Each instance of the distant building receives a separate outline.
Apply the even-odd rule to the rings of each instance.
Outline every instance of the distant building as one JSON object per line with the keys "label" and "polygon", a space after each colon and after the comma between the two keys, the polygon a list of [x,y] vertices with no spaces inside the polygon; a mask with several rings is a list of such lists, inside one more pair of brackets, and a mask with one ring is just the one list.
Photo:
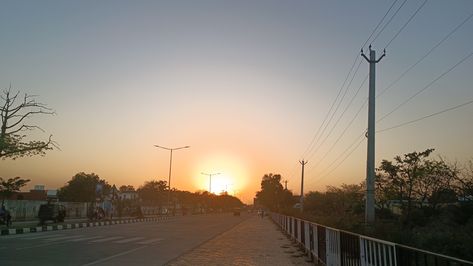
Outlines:
{"label": "distant building", "polygon": [[45,190],[45,186],[43,185],[35,185],[34,188],[34,190]]}
{"label": "distant building", "polygon": [[14,200],[28,200],[45,201],[48,199],[47,192],[46,190],[31,190],[28,192],[16,192],[10,197],[7,199]]}
{"label": "distant building", "polygon": [[138,192],[137,192],[133,190],[130,190],[126,191],[122,191],[118,192],[118,197],[122,200],[137,200],[138,198]]}

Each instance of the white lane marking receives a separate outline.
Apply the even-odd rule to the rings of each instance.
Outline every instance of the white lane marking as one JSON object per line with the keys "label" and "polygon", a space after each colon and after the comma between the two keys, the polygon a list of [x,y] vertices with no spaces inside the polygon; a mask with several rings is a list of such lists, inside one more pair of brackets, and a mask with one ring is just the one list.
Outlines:
{"label": "white lane marking", "polygon": [[34,236],[28,235],[29,236],[22,239],[32,240],[48,238],[52,238],[62,236],[64,236],[64,234],[57,234],[51,235],[47,234],[49,235],[36,236],[32,237]]}
{"label": "white lane marking", "polygon": [[136,251],[148,247],[146,246],[142,246],[140,247],[123,252],[101,259],[85,264],[81,265],[84,266],[88,266],[98,264],[109,260],[114,258],[128,254]]}
{"label": "white lane marking", "polygon": [[56,241],[65,240],[70,239],[82,237],[82,235],[75,235],[71,236],[66,236],[62,237],[50,238],[43,239],[41,240],[49,242]]}
{"label": "white lane marking", "polygon": [[68,242],[76,242],[90,240],[100,238],[104,238],[101,236],[94,236],[90,237],[85,237],[74,239],[68,240]]}
{"label": "white lane marking", "polygon": [[153,238],[155,239],[150,239],[145,241],[137,242],[137,244],[142,244],[146,245],[149,244],[163,240],[162,238]]}
{"label": "white lane marking", "polygon": [[48,246],[59,244],[62,242],[48,242],[48,243],[36,245],[19,248],[16,248],[16,250],[23,250],[33,248]]}
{"label": "white lane marking", "polygon": [[132,237],[134,238],[130,238],[117,241],[116,241],[112,243],[124,244],[122,243],[127,243],[138,240],[145,238],[143,237]]}
{"label": "white lane marking", "polygon": [[95,243],[99,243],[113,240],[118,239],[124,238],[121,236],[117,236],[115,237],[110,237],[96,240],[92,241],[89,242]]}

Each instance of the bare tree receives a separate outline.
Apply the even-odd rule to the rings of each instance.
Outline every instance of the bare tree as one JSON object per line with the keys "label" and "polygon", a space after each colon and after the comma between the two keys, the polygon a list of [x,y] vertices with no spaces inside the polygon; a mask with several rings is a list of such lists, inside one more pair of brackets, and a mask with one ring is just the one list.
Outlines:
{"label": "bare tree", "polygon": [[38,126],[26,123],[30,118],[37,115],[52,115],[55,113],[44,104],[36,101],[34,95],[25,94],[22,98],[19,92],[11,93],[11,85],[9,89],[4,89],[0,97],[0,116],[1,120],[0,143],[0,158],[4,159],[8,158],[15,159],[20,157],[38,155],[44,155],[46,151],[57,147],[56,143],[52,140],[52,135],[46,140],[28,140],[26,132],[30,131],[39,130],[45,132]]}

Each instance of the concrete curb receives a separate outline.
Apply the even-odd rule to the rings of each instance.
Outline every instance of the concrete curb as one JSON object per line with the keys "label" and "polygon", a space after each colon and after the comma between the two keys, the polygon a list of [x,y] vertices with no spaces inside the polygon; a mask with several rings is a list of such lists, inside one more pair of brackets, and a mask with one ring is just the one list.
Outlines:
{"label": "concrete curb", "polygon": [[46,225],[34,227],[29,227],[10,229],[1,229],[0,236],[21,234],[41,232],[48,231],[54,231],[70,229],[84,228],[88,227],[107,226],[119,224],[135,223],[142,222],[156,222],[168,220],[173,216],[162,216],[160,217],[149,218],[129,219],[118,220],[106,221],[88,222],[76,223],[63,224],[55,225]]}

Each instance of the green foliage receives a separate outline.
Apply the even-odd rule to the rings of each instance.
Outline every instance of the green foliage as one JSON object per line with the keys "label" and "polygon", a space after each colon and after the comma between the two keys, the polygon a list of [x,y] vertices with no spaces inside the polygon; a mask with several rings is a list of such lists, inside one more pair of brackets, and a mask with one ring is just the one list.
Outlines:
{"label": "green foliage", "polygon": [[[112,187],[104,180],[94,173],[88,174],[81,172],[73,176],[71,180],[64,186],[58,191],[58,196],[59,200],[63,201],[78,202],[93,202],[99,199],[103,199],[105,195],[108,195]],[[101,189],[97,191],[97,187],[101,187]]]}
{"label": "green foliage", "polygon": [[19,92],[11,94],[10,89],[5,89],[0,99],[0,158],[5,159],[9,158],[14,159],[25,156],[44,155],[47,150],[52,150],[56,146],[50,135],[49,140],[28,140],[27,132],[37,129],[42,130],[40,127],[30,124],[26,124],[26,121],[36,115],[48,115],[55,114],[44,104],[37,102],[33,96],[25,94],[24,97],[19,97]]}
{"label": "green foliage", "polygon": [[344,229],[351,229],[359,223],[361,223],[363,214],[363,197],[364,193],[362,185],[350,185],[344,184],[340,187],[328,186],[325,192],[312,191],[306,194],[304,202],[304,208],[305,214],[321,223]]}
{"label": "green foliage", "polygon": [[165,181],[159,180],[161,181],[151,180],[153,181],[148,181],[142,186],[137,190],[138,194],[143,201],[147,203],[150,203],[155,204],[159,203],[161,204],[165,202],[167,195],[167,182]]}
{"label": "green foliage", "polygon": [[390,202],[396,201],[401,205],[404,223],[412,223],[411,218],[411,214],[414,208],[418,208],[427,205],[433,208],[437,208],[440,204],[457,202],[457,188],[455,185],[459,179],[459,170],[450,166],[442,160],[430,160],[426,158],[433,152],[433,149],[428,149],[422,152],[414,152],[406,154],[402,157],[397,155],[393,162],[386,160],[382,161],[376,177],[376,197],[379,208],[387,208]]}
{"label": "green foliage", "polygon": [[2,206],[3,204],[5,199],[9,198],[14,192],[17,192],[31,180],[27,179],[23,179],[20,177],[10,178],[6,180],[0,177],[0,195],[2,195]]}
{"label": "green foliage", "polygon": [[256,193],[256,199],[258,203],[274,211],[279,210],[290,207],[294,204],[293,196],[291,192],[283,189],[281,182],[281,175],[277,174],[274,175],[270,173],[263,176],[261,183],[261,190]]}
{"label": "green foliage", "polygon": [[123,185],[119,187],[119,191],[121,192],[134,191],[135,191],[135,190],[134,186],[130,185]]}
{"label": "green foliage", "polygon": [[[433,149],[428,149],[422,152],[414,152],[395,157],[393,161],[383,160],[377,170],[376,184],[377,218],[376,223],[371,227],[364,226],[363,207],[364,185],[343,185],[339,187],[327,187],[326,192],[309,192],[305,199],[304,218],[330,226],[434,252],[473,261],[473,240],[473,184],[473,163],[469,162],[465,167],[460,167],[455,164],[449,164],[441,159],[429,159]],[[397,213],[396,205],[401,207]]]}
{"label": "green foliage", "polygon": [[217,195],[205,191],[201,193],[197,192],[193,193],[186,191],[174,191],[173,193],[178,201],[182,206],[185,209],[191,210],[193,212],[204,211],[229,211],[235,208],[239,208],[243,206],[243,203],[237,198],[226,193],[224,193]]}

